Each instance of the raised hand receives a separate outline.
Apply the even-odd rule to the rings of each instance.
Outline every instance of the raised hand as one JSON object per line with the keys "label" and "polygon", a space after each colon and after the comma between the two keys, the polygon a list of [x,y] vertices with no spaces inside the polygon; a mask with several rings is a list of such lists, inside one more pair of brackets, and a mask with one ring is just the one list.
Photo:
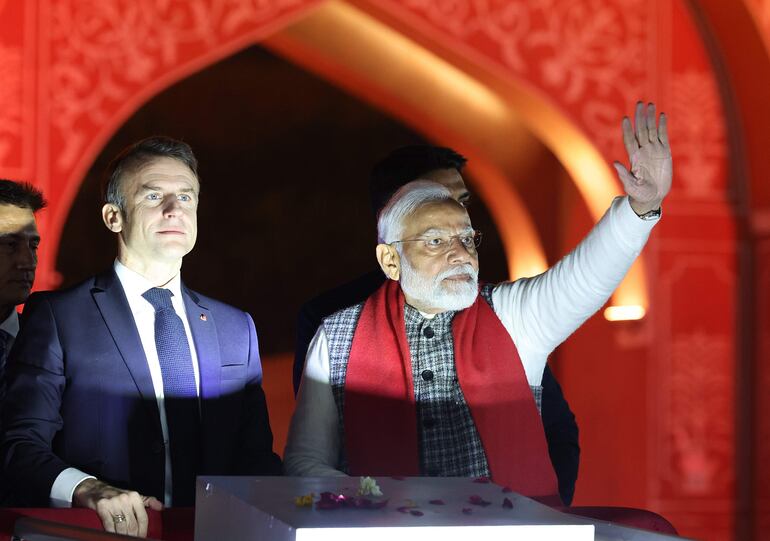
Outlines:
{"label": "raised hand", "polygon": [[628,196],[631,206],[638,215],[660,208],[662,201],[670,191],[672,179],[672,160],[667,131],[667,118],[662,112],[657,127],[655,105],[651,103],[646,106],[641,102],[637,102],[633,128],[629,117],[624,117],[622,123],[623,141],[630,160],[630,171],[618,161],[613,164]]}
{"label": "raised hand", "polygon": [[95,510],[99,516],[106,531],[126,535],[138,537],[147,537],[148,517],[145,508],[149,507],[155,510],[162,510],[163,506],[155,497],[142,496],[134,491],[128,491],[116,488],[96,479],[90,478],[81,482],[76,488],[73,495],[73,506],[90,508]]}

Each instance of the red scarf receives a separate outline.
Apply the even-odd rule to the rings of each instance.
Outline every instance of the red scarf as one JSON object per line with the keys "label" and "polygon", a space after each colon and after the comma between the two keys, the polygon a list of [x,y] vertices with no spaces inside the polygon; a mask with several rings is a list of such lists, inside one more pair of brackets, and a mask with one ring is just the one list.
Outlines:
{"label": "red scarf", "polygon": [[[556,477],[550,461],[542,424],[522,365],[513,341],[492,309],[479,295],[472,306],[457,313],[452,323],[457,377],[482,443],[493,481],[528,496],[550,498],[558,493]],[[398,283],[389,280],[365,302],[353,339],[346,375],[344,413],[346,454],[351,475],[419,475],[419,443],[410,352],[406,336],[404,314],[405,299]]]}

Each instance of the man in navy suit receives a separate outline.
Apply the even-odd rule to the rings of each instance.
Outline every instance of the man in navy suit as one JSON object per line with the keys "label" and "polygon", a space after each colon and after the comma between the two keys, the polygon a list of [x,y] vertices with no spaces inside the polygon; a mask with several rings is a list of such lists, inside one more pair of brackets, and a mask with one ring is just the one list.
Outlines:
{"label": "man in navy suit", "polygon": [[151,137],[127,148],[111,163],[106,179],[103,222],[117,236],[117,259],[111,269],[68,290],[33,294],[25,307],[22,329],[9,360],[7,408],[4,413],[3,463],[18,505],[71,505],[96,509],[106,530],[143,537],[148,529],[146,507],[193,505],[196,474],[239,475],[280,474],[280,460],[272,451],[272,438],[261,381],[261,369],[255,328],[250,315],[187,289],[179,277],[183,257],[192,250],[196,240],[199,185],[196,160],[188,144],[163,137]]}

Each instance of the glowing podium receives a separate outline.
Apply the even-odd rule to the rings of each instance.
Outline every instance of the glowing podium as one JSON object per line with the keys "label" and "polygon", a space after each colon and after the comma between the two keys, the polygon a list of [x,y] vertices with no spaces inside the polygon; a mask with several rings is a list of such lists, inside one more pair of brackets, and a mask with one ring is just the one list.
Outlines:
{"label": "glowing podium", "polygon": [[562,513],[492,483],[464,478],[404,478],[376,477],[382,496],[358,496],[359,478],[237,477],[202,476],[197,481],[195,529],[195,541],[391,541],[424,541],[431,538],[447,541],[474,539],[488,541],[579,541],[610,540],[636,541],[680,539]]}

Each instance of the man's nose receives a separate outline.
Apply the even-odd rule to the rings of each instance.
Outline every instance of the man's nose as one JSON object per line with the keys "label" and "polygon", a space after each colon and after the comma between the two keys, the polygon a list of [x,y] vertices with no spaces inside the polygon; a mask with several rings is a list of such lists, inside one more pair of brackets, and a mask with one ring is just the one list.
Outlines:
{"label": "man's nose", "polygon": [[176,196],[170,196],[165,199],[163,205],[164,216],[170,217],[179,214],[181,208],[181,204]]}
{"label": "man's nose", "polygon": [[475,253],[471,253],[469,249],[464,246],[459,237],[450,237],[449,246],[447,254],[448,260],[452,263],[463,263],[468,262],[475,257]]}

